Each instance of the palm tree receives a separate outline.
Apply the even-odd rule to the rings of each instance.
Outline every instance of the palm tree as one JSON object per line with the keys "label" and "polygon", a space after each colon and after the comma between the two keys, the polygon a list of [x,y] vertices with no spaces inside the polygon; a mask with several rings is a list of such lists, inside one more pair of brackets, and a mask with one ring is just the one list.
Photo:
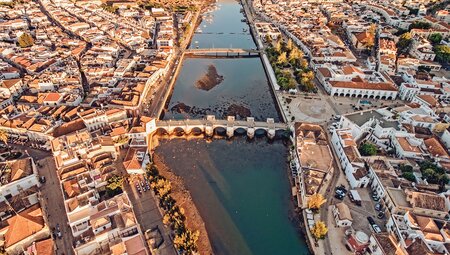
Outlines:
{"label": "palm tree", "polygon": [[0,141],[1,141],[5,144],[7,144],[8,140],[8,134],[4,131],[6,130],[0,130]]}

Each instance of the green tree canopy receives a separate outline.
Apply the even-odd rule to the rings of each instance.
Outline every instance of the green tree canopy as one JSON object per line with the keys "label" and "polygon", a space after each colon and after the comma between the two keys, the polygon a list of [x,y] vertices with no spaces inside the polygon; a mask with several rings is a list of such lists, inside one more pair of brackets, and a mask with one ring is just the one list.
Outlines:
{"label": "green tree canopy", "polygon": [[411,25],[410,23],[409,30],[414,29],[427,29],[431,28],[431,24],[427,22],[419,21],[414,21]]}
{"label": "green tree canopy", "polygon": [[412,41],[412,37],[411,33],[407,32],[400,36],[399,41],[398,40],[396,47],[397,45],[398,51],[399,53],[403,53],[407,52]]}
{"label": "green tree canopy", "polygon": [[412,172],[404,172],[402,175],[402,177],[409,181],[414,182],[416,181],[416,178]]}
{"label": "green tree canopy", "polygon": [[443,37],[441,33],[434,33],[430,35],[429,38],[430,41],[435,44],[440,43],[442,41]]}
{"label": "green tree canopy", "polygon": [[111,197],[116,195],[122,193],[122,191],[123,177],[115,175],[114,175],[107,180],[106,190],[109,196],[111,196]]}
{"label": "green tree canopy", "polygon": [[359,150],[362,156],[371,156],[376,155],[377,151],[377,148],[374,144],[370,143],[366,143],[368,142],[364,143],[360,146]]}
{"label": "green tree canopy", "polygon": [[434,47],[434,51],[436,55],[436,60],[437,60],[442,63],[449,63],[450,61],[450,47],[446,45],[438,45]]}

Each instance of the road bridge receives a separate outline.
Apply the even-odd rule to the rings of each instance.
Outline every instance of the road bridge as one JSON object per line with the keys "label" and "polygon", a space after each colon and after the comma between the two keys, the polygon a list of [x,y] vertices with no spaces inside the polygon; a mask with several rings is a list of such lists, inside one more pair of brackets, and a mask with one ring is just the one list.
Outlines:
{"label": "road bridge", "polygon": [[216,129],[219,128],[226,130],[227,137],[232,138],[234,135],[236,130],[240,129],[245,130],[248,137],[253,138],[257,130],[264,130],[269,138],[271,139],[275,137],[276,131],[281,130],[286,130],[289,126],[284,123],[276,123],[273,118],[268,118],[266,122],[255,121],[253,117],[249,117],[244,120],[236,120],[234,116],[228,116],[226,120],[222,120],[216,119],[214,115],[207,115],[206,119],[180,120],[174,120],[156,121],[156,130],[162,130],[166,132],[170,135],[176,133],[181,133],[190,134],[195,130],[203,132],[208,136],[213,136]]}

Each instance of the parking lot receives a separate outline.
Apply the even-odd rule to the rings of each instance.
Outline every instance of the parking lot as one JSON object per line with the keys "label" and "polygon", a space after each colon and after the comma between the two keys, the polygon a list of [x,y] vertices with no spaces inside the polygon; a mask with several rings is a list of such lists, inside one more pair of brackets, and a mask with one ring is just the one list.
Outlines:
{"label": "parking lot", "polygon": [[347,204],[350,209],[353,220],[352,226],[355,231],[362,231],[370,236],[373,230],[368,221],[366,217],[370,216],[374,219],[376,224],[380,227],[381,231],[385,231],[386,218],[385,217],[381,219],[377,218],[379,212],[375,210],[375,205],[378,203],[374,201],[370,192],[370,188],[359,188],[357,190],[361,198],[361,207],[352,202],[351,201],[348,195],[344,198],[343,202]]}

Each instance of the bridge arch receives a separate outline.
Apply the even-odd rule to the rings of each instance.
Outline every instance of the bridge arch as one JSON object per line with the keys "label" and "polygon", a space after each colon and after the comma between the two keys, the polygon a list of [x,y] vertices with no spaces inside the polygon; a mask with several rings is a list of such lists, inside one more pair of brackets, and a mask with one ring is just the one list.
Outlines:
{"label": "bridge arch", "polygon": [[222,136],[226,136],[226,127],[220,126],[216,126],[218,127],[214,127],[214,134],[217,135]]}
{"label": "bridge arch", "polygon": [[185,131],[183,127],[174,127],[172,133],[173,134],[177,136],[181,136],[185,135],[186,132]]}
{"label": "bridge arch", "polygon": [[241,136],[245,136],[247,134],[247,130],[243,127],[239,127],[234,130],[234,135]]}
{"label": "bridge arch", "polygon": [[167,131],[166,128],[162,127],[160,127],[156,129],[155,134],[161,136],[169,135],[168,129]]}
{"label": "bridge arch", "polygon": [[256,128],[255,131],[255,136],[258,137],[262,137],[267,135],[267,130],[264,128]]}
{"label": "bridge arch", "polygon": [[200,134],[204,133],[204,131],[202,127],[191,127],[193,128],[189,128],[186,133],[189,134],[197,136],[198,135],[202,135]]}

